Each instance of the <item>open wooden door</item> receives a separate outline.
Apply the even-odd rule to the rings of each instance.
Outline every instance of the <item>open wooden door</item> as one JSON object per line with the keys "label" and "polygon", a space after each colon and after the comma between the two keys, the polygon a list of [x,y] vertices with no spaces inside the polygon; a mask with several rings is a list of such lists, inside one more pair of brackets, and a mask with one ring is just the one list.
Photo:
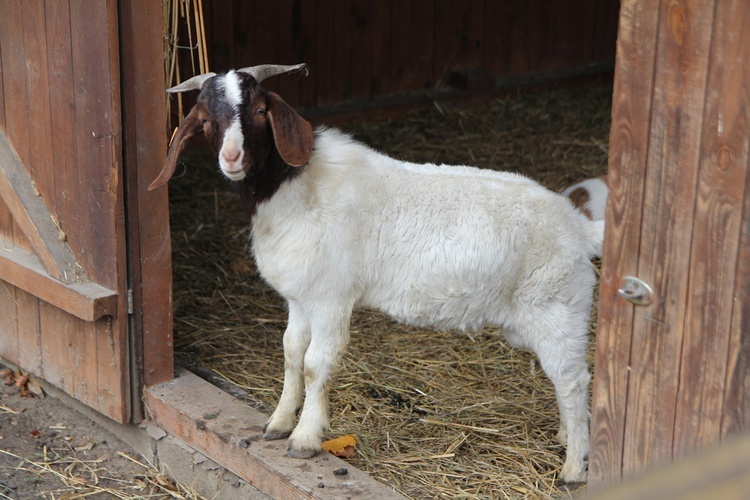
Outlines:
{"label": "open wooden door", "polygon": [[[600,307],[592,413],[592,442],[589,471],[590,483],[596,485],[632,475],[654,464],[668,461],[738,433],[750,431],[750,34],[750,4],[743,0],[623,0],[621,7],[610,144],[609,176],[611,195],[607,211],[607,238],[603,260]],[[618,294],[625,276],[634,276],[653,287],[652,302],[637,306]]]}
{"label": "open wooden door", "polygon": [[[161,6],[143,1],[106,2],[35,0],[0,0],[0,229],[0,357],[42,378],[119,423],[131,420],[142,381],[144,328],[159,329],[149,337],[160,345],[156,367],[145,378],[157,382],[172,376],[171,347],[171,279],[166,194],[152,196],[139,205],[139,195],[159,169],[165,149]],[[154,313],[144,313],[149,294],[154,294]],[[138,314],[138,322],[129,323],[129,312]],[[126,239],[126,228],[136,232]],[[139,168],[147,179],[138,179]]]}

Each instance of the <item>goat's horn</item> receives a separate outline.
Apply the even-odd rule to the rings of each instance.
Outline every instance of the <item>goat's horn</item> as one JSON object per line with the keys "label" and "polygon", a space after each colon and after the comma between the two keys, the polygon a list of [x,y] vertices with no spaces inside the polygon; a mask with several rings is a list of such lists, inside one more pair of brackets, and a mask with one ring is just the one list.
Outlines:
{"label": "goat's horn", "polygon": [[194,90],[200,90],[204,82],[208,79],[216,75],[216,73],[211,72],[195,76],[177,85],[167,89],[166,93],[176,93],[189,91]]}
{"label": "goat's horn", "polygon": [[308,69],[305,63],[294,65],[262,65],[238,69],[237,71],[246,73],[254,77],[258,83],[269,77],[293,71],[304,71],[306,76],[308,73]]}

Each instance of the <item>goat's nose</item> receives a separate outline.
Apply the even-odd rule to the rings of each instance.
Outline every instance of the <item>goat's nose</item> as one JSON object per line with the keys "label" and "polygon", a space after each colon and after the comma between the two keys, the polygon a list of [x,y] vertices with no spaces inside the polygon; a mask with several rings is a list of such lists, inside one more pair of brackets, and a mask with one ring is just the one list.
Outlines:
{"label": "goat's nose", "polygon": [[225,150],[221,152],[222,158],[228,163],[235,163],[239,158],[242,150],[236,149],[231,150]]}

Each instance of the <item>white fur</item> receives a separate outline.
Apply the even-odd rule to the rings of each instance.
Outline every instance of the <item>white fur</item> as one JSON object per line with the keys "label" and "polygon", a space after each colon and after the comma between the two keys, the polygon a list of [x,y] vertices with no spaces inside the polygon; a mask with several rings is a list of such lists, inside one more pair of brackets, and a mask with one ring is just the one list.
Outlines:
{"label": "white fur", "polygon": [[595,178],[590,178],[574,184],[563,190],[562,195],[568,197],[577,189],[580,188],[586,191],[588,198],[581,206],[577,206],[578,210],[586,211],[592,220],[597,221],[603,221],[605,217],[606,203],[609,192],[606,177],[597,177]]}
{"label": "white fur", "polygon": [[225,100],[235,110],[235,114],[231,122],[225,131],[221,149],[219,153],[219,164],[222,171],[228,178],[234,181],[242,180],[246,175],[243,169],[244,148],[243,150],[244,138],[241,125],[239,110],[243,102],[239,76],[233,71],[229,71],[223,78],[224,96]]}
{"label": "white fur", "polygon": [[[587,329],[595,278],[590,258],[601,253],[604,225],[587,220],[565,198],[520,175],[456,166],[420,165],[398,161],[378,153],[335,130],[317,130],[313,155],[302,173],[283,184],[271,198],[258,206],[252,229],[252,248],[261,274],[289,303],[289,322],[284,336],[285,374],[283,393],[265,431],[268,439],[290,436],[289,446],[292,456],[308,456],[317,451],[328,423],[328,382],[338,358],[347,346],[351,313],[355,307],[377,308],[408,324],[441,328],[477,329],[489,324],[501,325],[511,344],[533,350],[555,386],[561,417],[559,438],[567,442],[567,458],[560,477],[567,482],[584,481],[589,438],[587,401],[589,376],[586,360]],[[298,425],[294,427],[295,412],[302,407]]]}

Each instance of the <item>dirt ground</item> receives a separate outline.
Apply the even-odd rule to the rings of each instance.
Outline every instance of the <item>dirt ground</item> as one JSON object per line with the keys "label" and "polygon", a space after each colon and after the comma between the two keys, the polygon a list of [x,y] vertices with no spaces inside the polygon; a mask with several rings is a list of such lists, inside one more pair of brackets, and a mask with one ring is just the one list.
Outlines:
{"label": "dirt ground", "polygon": [[96,498],[142,499],[147,498],[199,498],[194,494],[170,481],[147,463],[125,443],[83,415],[52,396],[34,396],[41,389],[32,381],[26,381],[0,364],[0,499],[53,498],[57,499]]}

